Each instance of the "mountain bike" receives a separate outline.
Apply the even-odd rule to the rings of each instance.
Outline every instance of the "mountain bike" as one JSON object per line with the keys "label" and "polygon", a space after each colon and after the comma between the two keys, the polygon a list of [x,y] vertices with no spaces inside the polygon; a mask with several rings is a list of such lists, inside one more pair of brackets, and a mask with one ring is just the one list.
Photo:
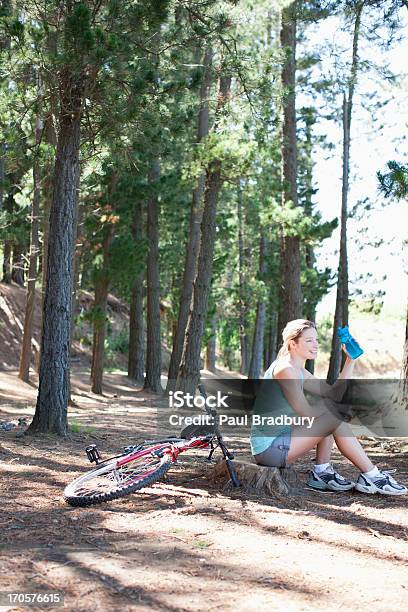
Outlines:
{"label": "mountain bike", "polygon": [[[87,472],[76,479],[66,487],[63,494],[66,502],[72,506],[84,507],[121,498],[150,485],[162,479],[173,463],[177,461],[179,455],[192,449],[211,448],[208,458],[209,462],[216,448],[220,448],[226,462],[230,477],[230,481],[235,488],[240,486],[233,462],[234,455],[227,449],[219,429],[219,421],[216,409],[208,407],[205,402],[204,407],[210,418],[210,425],[190,425],[184,428],[179,437],[172,437],[156,440],[146,440],[136,445],[132,445],[125,448],[122,454],[103,460],[96,445],[91,445],[86,448],[86,453],[90,462],[96,464],[96,468]],[[207,396],[203,386],[199,385],[199,391],[206,400]]]}

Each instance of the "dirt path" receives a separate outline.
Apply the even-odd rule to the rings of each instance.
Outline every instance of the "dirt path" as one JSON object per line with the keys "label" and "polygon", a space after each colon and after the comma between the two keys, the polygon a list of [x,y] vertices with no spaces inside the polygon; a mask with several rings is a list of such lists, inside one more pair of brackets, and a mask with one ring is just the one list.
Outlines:
{"label": "dirt path", "polygon": [[[0,591],[63,591],[67,610],[142,610],[185,611],[214,609],[233,610],[333,610],[353,608],[396,611],[408,607],[406,499],[364,496],[358,493],[320,494],[304,489],[301,496],[277,500],[240,492],[224,493],[207,479],[210,468],[203,453],[181,457],[179,464],[172,468],[165,483],[160,483],[124,499],[88,509],[70,509],[60,498],[65,485],[89,466],[83,451],[85,445],[96,442],[104,454],[113,454],[137,437],[150,437],[153,411],[164,400],[139,390],[118,374],[107,375],[106,397],[100,399],[90,393],[86,374],[74,378],[76,406],[70,409],[70,420],[76,430],[71,439],[61,441],[52,437],[16,438],[16,430],[0,433],[0,481],[2,505],[0,561],[1,568]],[[37,390],[18,381],[14,372],[0,373],[0,422],[31,415]],[[398,468],[398,478],[407,485],[407,440],[388,443],[365,441],[380,468]],[[246,441],[232,438],[230,444],[240,456],[249,456]],[[301,481],[306,481],[308,461],[297,464]],[[346,475],[356,473],[344,463],[338,462]]]}

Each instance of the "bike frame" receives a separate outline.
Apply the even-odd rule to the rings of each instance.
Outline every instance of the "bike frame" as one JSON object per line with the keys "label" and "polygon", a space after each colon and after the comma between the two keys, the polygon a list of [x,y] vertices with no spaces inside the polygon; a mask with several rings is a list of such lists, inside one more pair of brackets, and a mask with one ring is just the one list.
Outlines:
{"label": "bike frame", "polygon": [[120,467],[133,460],[144,456],[162,451],[171,455],[173,463],[175,461],[180,453],[187,451],[193,448],[205,448],[209,446],[214,436],[206,436],[204,437],[200,437],[194,438],[188,441],[181,439],[179,441],[169,442],[162,441],[164,442],[157,441],[154,446],[150,446],[144,449],[130,454],[118,460],[117,467]]}
{"label": "bike frame", "polygon": [[[172,463],[176,461],[179,454],[195,448],[203,448],[212,447],[208,459],[211,459],[213,453],[216,447],[213,444],[214,440],[221,449],[234,487],[239,487],[240,485],[235,469],[232,463],[233,455],[226,447],[218,426],[218,416],[215,409],[210,409],[205,403],[205,410],[212,417],[214,424],[214,433],[194,437],[188,440],[181,438],[167,438],[160,440],[154,440],[146,441],[134,447],[127,447],[125,451],[129,448],[129,452],[124,455],[118,455],[102,461],[96,445],[90,445],[86,450],[89,460],[102,467],[113,460],[118,459],[115,467],[119,468],[132,461],[148,455],[157,455],[161,453],[170,455]],[[198,385],[199,390],[203,397],[207,398],[206,391],[202,385]]]}

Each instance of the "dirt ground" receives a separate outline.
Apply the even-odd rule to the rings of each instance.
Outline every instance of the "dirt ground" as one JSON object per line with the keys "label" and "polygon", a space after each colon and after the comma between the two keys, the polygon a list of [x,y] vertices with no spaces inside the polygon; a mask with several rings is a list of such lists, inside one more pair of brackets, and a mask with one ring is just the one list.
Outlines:
{"label": "dirt ground", "polygon": [[[0,591],[27,592],[49,591],[65,593],[65,610],[131,610],[191,611],[212,609],[233,610],[325,610],[351,609],[393,611],[408,608],[406,497],[367,496],[357,493],[317,493],[302,486],[301,495],[277,499],[239,491],[227,492],[212,483],[205,451],[182,456],[164,481],[124,499],[85,509],[74,509],[65,504],[61,495],[66,484],[90,467],[84,452],[85,446],[94,442],[106,457],[139,438],[151,438],[155,409],[165,404],[162,397],[141,391],[120,374],[107,374],[104,398],[90,394],[87,373],[76,372],[73,377],[74,405],[68,414],[75,433],[63,441],[53,437],[16,437],[20,428],[0,432],[1,503]],[[32,416],[37,387],[20,383],[14,371],[0,372],[0,421],[15,421],[21,416]],[[408,485],[408,440],[385,441],[371,439],[363,442],[380,468],[397,468],[399,480]],[[238,458],[249,458],[248,440],[225,436]],[[311,458],[295,464],[301,481],[305,483]],[[356,471],[336,456],[334,461],[344,474],[354,476]],[[2,610],[24,610],[21,606]]]}

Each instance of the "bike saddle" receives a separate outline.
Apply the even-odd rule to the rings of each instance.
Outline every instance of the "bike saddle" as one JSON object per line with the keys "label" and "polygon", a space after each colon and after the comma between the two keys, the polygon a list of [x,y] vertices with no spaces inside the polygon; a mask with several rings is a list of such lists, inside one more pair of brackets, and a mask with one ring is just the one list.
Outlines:
{"label": "bike saddle", "polygon": [[214,427],[210,425],[196,425],[192,424],[185,427],[180,433],[180,437],[184,439],[190,439],[194,437],[203,436],[216,433]]}

